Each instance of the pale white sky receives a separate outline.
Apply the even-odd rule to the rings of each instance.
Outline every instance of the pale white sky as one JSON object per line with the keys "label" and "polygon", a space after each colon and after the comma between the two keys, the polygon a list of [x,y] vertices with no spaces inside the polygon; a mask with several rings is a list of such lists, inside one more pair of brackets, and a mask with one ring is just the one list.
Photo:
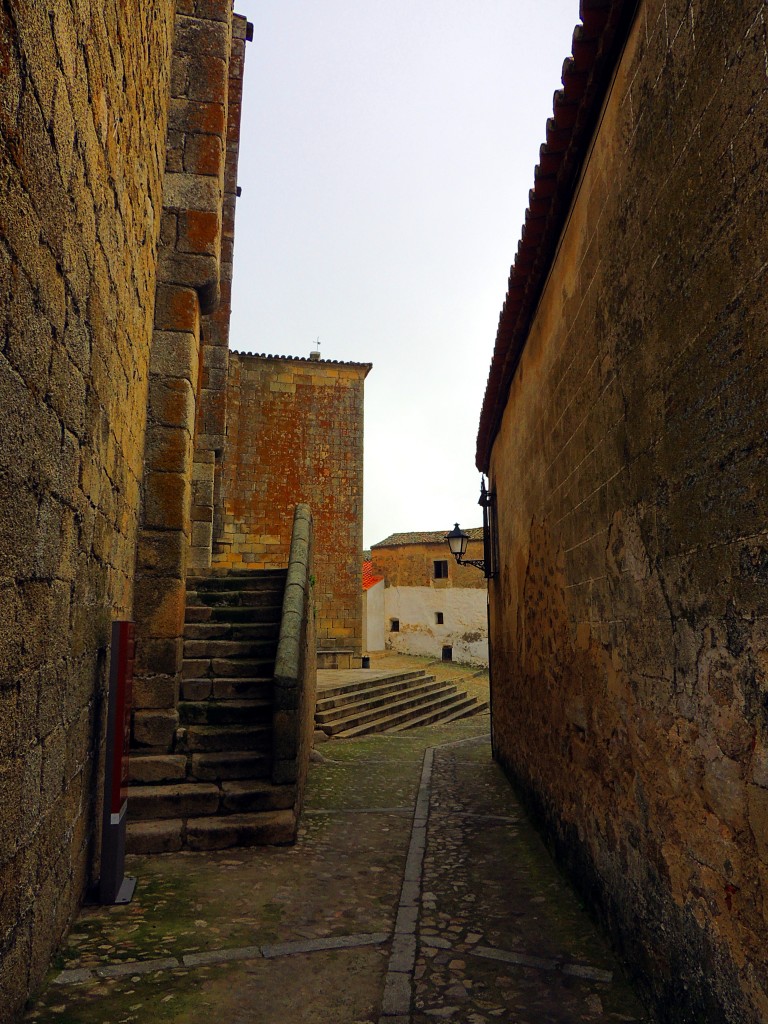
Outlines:
{"label": "pale white sky", "polygon": [[464,528],[480,525],[479,475],[473,464],[477,425],[500,312],[552,100],[579,15],[576,0],[239,0],[235,8],[254,22],[254,41],[247,46],[237,215],[231,346],[238,350],[307,357],[319,336],[322,358],[373,363],[365,388],[365,547],[395,532],[450,529],[457,519]]}

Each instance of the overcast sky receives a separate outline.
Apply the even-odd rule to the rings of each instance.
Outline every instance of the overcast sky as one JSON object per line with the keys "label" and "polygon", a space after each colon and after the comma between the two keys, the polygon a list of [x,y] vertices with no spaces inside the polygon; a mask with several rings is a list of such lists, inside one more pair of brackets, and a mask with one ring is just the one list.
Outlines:
{"label": "overcast sky", "polygon": [[237,0],[236,9],[254,23],[254,41],[247,46],[237,218],[231,348],[244,351],[307,357],[319,336],[322,358],[373,363],[365,385],[365,547],[397,532],[479,526],[479,475],[473,464],[478,420],[500,312],[552,100],[578,17],[578,0]]}

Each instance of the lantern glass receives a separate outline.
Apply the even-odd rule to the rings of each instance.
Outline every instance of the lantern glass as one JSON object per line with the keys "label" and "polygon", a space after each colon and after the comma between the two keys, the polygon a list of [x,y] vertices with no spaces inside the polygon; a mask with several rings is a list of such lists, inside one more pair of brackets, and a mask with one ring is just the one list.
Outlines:
{"label": "lantern glass", "polygon": [[463,557],[466,551],[469,537],[468,534],[461,530],[458,523],[456,523],[454,529],[447,534],[446,539],[449,545],[449,548],[453,556],[458,559]]}

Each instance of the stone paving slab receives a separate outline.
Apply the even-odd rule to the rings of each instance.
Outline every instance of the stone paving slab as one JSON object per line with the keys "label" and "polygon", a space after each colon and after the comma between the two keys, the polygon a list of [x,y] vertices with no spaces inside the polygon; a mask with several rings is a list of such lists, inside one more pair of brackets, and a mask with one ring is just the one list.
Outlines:
{"label": "stone paving slab", "polygon": [[569,1024],[580,1021],[640,1023],[643,1011],[622,978],[621,969],[548,858],[491,755],[482,724],[476,719],[403,737],[379,736],[322,745],[324,761],[311,765],[307,810],[296,847],[171,854],[129,860],[129,870],[139,878],[134,902],[122,908],[85,907],[52,971],[48,984],[23,1020],[64,1024],[254,1024],[422,1024],[442,1020],[471,1024],[500,1020],[523,1024]]}

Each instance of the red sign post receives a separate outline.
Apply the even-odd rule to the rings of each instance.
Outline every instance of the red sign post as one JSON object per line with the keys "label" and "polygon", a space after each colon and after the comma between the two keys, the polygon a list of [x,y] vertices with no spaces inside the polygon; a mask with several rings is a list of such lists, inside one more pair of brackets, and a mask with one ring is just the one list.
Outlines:
{"label": "red sign post", "polygon": [[135,649],[135,626],[130,621],[114,621],[112,630],[105,770],[104,805],[102,823],[102,843],[99,899],[102,904],[117,904],[131,902],[137,879],[124,877],[125,839],[127,804],[128,763],[130,740],[130,720]]}

